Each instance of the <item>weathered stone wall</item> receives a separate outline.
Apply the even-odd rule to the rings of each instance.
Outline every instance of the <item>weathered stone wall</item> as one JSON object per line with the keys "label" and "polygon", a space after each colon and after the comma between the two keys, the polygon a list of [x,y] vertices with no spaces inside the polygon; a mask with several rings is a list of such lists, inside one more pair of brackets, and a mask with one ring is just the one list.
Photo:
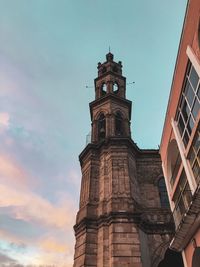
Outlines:
{"label": "weathered stone wall", "polygon": [[146,152],[140,154],[140,155],[137,159],[137,177],[140,189],[141,199],[143,205],[147,207],[161,207],[160,203],[160,199],[158,187],[157,183],[160,176],[161,177],[162,176],[162,172],[160,156],[159,156],[158,152],[154,151],[154,153],[151,153],[147,151]]}
{"label": "weathered stone wall", "polygon": [[77,223],[75,227],[76,239],[75,256],[74,267],[88,266],[103,267],[120,267],[124,266],[145,267],[149,267],[158,261],[158,247],[169,242],[171,228],[170,223],[171,218],[168,211],[163,212],[160,206],[160,201],[157,183],[158,178],[162,175],[160,158],[157,151],[143,151],[138,149],[133,142],[125,138],[124,140],[118,139],[111,139],[99,146],[93,145],[87,149],[81,157],[82,174],[81,197],[80,209],[77,216]]}

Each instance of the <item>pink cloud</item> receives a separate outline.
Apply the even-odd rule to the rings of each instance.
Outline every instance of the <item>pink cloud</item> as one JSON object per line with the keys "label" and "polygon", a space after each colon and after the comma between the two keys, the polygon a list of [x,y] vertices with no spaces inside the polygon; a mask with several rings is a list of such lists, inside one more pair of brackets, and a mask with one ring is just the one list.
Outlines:
{"label": "pink cloud", "polygon": [[0,112],[0,125],[3,126],[8,127],[9,126],[9,122],[10,118],[9,114],[5,112]]}
{"label": "pink cloud", "polygon": [[[9,216],[13,218],[22,220],[33,225],[37,228],[37,225],[46,227],[44,235],[38,241],[38,237],[31,237],[31,240],[21,236],[17,236],[15,231],[8,233],[6,230],[0,231],[0,239],[9,242],[17,244],[21,242],[26,243],[28,252],[35,251],[30,257],[30,261],[23,261],[29,256],[24,255],[22,260],[21,255],[13,254],[15,259],[22,263],[27,262],[30,264],[41,265],[49,265],[53,264],[60,267],[67,267],[72,266],[74,245],[73,226],[75,222],[75,215],[77,210],[76,203],[70,194],[66,193],[67,189],[62,191],[55,191],[56,201],[53,203],[43,196],[33,191],[34,189],[33,184],[34,178],[28,173],[26,169],[19,164],[16,160],[10,156],[0,154],[0,208],[8,208]],[[77,182],[79,177],[76,172],[70,172],[67,176]]]}
{"label": "pink cloud", "polygon": [[6,112],[0,112],[0,134],[5,133],[8,128],[9,128],[10,122],[10,117],[8,113]]}
{"label": "pink cloud", "polygon": [[25,244],[30,257],[30,261],[27,259],[28,255],[23,255],[23,260],[20,254],[13,254],[18,261],[23,264],[24,260],[26,260],[27,264],[42,265],[52,265],[62,267],[67,267],[72,266],[73,258],[74,240],[73,231],[73,227],[75,220],[75,216],[76,208],[72,199],[61,193],[61,197],[57,204],[53,204],[48,200],[41,196],[32,192],[27,187],[22,190],[13,188],[7,185],[0,185],[0,207],[8,208],[12,207],[9,211],[9,215],[13,218],[22,220],[35,225],[45,226],[45,234],[39,238],[33,236],[29,239],[28,237],[17,236],[16,233],[9,233],[4,230],[0,230],[0,239],[9,242],[17,244],[21,242]]}
{"label": "pink cloud", "polygon": [[14,251],[14,254],[11,250],[9,254],[17,261],[22,264],[34,264],[34,266],[45,266],[49,265],[50,266],[54,265],[56,267],[71,267],[73,262],[74,246],[74,239],[71,231],[60,231],[59,233],[54,231],[54,228],[49,228],[49,233],[43,236],[38,239],[33,239],[29,240],[26,238],[22,238],[2,230],[0,230],[0,237],[1,241],[5,242],[8,244],[13,244],[17,247],[23,244],[25,247],[25,251],[29,254],[24,253],[22,256],[21,251]]}
{"label": "pink cloud", "polygon": [[33,221],[38,222],[45,225],[53,225],[59,228],[71,229],[74,222],[75,212],[75,207],[73,207],[73,203],[70,199],[61,206],[57,206],[51,203],[46,199],[38,195],[31,192],[32,191],[26,190],[20,191],[5,185],[0,185],[0,207],[8,207],[12,205],[14,214],[12,215],[17,219],[21,219],[25,221]]}
{"label": "pink cloud", "polygon": [[28,174],[26,170],[14,159],[10,156],[0,154],[0,183],[3,184],[9,185],[16,188],[23,188],[29,186],[31,186],[33,189],[33,185],[36,184],[36,179],[33,179],[30,174]]}

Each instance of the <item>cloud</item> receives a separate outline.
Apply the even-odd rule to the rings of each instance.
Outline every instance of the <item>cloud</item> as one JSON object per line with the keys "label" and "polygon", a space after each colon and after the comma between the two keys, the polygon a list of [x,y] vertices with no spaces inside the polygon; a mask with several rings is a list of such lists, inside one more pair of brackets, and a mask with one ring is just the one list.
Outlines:
{"label": "cloud", "polygon": [[19,186],[23,188],[25,186],[26,186],[31,183],[31,185],[33,180],[30,176],[25,170],[22,166],[21,166],[12,158],[8,156],[1,154],[0,155],[0,182],[2,183],[9,184],[12,186],[19,187]]}
{"label": "cloud", "polygon": [[6,264],[18,264],[16,263],[18,262],[14,259],[13,259],[5,254],[4,254],[0,252],[0,262],[1,264],[5,264],[7,265],[5,266],[10,266]]}
{"label": "cloud", "polygon": [[9,127],[10,123],[10,117],[8,113],[6,112],[0,112],[0,134],[4,133]]}
{"label": "cloud", "polygon": [[0,207],[8,207],[13,206],[12,211],[16,219],[21,219],[27,221],[33,222],[33,221],[48,225],[53,225],[59,228],[63,228],[67,229],[68,227],[72,227],[74,221],[75,209],[73,206],[73,202],[68,198],[68,202],[62,203],[62,206],[57,206],[51,203],[46,199],[40,196],[29,191],[22,191],[16,190],[5,185],[0,185]]}
{"label": "cloud", "polygon": [[3,126],[8,127],[9,126],[9,122],[10,118],[9,114],[5,112],[0,112],[0,125]]}
{"label": "cloud", "polygon": [[3,251],[0,249],[0,251],[14,259],[19,263],[27,266],[34,263],[34,266],[48,266],[53,265],[56,267],[67,267],[72,266],[73,258],[74,239],[71,231],[68,232],[64,230],[56,230],[52,226],[51,228],[47,227],[44,231],[48,231],[46,234],[42,233],[38,238],[34,238],[28,239],[26,236],[24,241],[23,236],[19,235],[18,237],[11,234],[1,229],[0,234],[0,239],[2,240],[0,243],[0,247],[3,248]]}
{"label": "cloud", "polygon": [[56,253],[66,253],[71,252],[71,249],[69,245],[65,240],[65,242],[61,241],[61,239],[60,238],[56,238],[52,236],[47,237],[39,241],[39,245],[41,249],[47,252]]}
{"label": "cloud", "polygon": [[70,181],[75,187],[77,189],[81,188],[80,187],[81,177],[80,179],[81,175],[80,170],[73,169],[72,168],[69,172],[68,176]]}

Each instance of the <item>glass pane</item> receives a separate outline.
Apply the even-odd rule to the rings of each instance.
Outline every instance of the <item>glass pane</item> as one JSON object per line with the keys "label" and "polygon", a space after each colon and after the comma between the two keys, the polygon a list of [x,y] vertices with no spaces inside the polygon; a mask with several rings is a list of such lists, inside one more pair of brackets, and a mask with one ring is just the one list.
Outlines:
{"label": "glass pane", "polygon": [[198,113],[200,108],[200,105],[197,98],[196,99],[194,103],[194,105],[192,109],[192,113],[195,119],[196,119]]}
{"label": "glass pane", "polygon": [[200,101],[200,85],[199,85],[197,94]]}
{"label": "glass pane", "polygon": [[176,213],[174,215],[174,219],[177,224],[179,224],[182,217],[181,212],[178,206],[176,208]]}
{"label": "glass pane", "polygon": [[183,141],[186,147],[187,147],[187,145],[189,141],[189,136],[186,130],[183,137]]}
{"label": "glass pane", "polygon": [[185,212],[185,207],[182,197],[181,197],[178,204],[181,215],[182,214],[186,213]]}
{"label": "glass pane", "polygon": [[188,158],[192,167],[193,163],[195,157],[195,153],[193,149],[193,147],[192,147],[190,152],[189,155],[189,156]]}
{"label": "glass pane", "polygon": [[192,168],[195,179],[198,180],[199,179],[200,171],[200,167],[197,161],[197,159],[194,164],[193,168]]}
{"label": "glass pane", "polygon": [[182,118],[180,114],[179,118],[178,125],[181,136],[182,136],[183,131],[184,131],[185,126]]}
{"label": "glass pane", "polygon": [[189,186],[188,182],[183,193],[184,202],[186,210],[187,209],[188,209],[189,206],[192,200],[192,196],[191,191],[189,187]]}
{"label": "glass pane", "polygon": [[180,169],[181,161],[180,154],[178,153],[175,163],[175,164],[172,165],[172,174],[171,181],[170,181],[172,185],[173,185],[178,173],[179,169]]}
{"label": "glass pane", "polygon": [[187,129],[190,135],[191,135],[192,130],[194,126],[194,124],[192,116],[190,116],[187,126]]}
{"label": "glass pane", "polygon": [[193,67],[191,68],[190,77],[189,78],[194,89],[196,92],[196,88],[198,83],[199,78],[197,73]]}
{"label": "glass pane", "polygon": [[187,82],[185,92],[186,97],[188,101],[190,107],[191,107],[193,102],[194,96],[194,92],[190,84],[188,83],[190,82]]}
{"label": "glass pane", "polygon": [[182,110],[183,117],[185,121],[186,123],[189,115],[190,110],[189,112],[189,108],[186,101],[184,99],[184,101],[183,105]]}
{"label": "glass pane", "polygon": [[186,175],[184,169],[181,174],[179,185],[181,192],[185,186],[185,185],[187,181]]}
{"label": "glass pane", "polygon": [[195,137],[194,144],[194,148],[196,152],[197,153],[199,149],[200,145],[200,139],[198,135]]}

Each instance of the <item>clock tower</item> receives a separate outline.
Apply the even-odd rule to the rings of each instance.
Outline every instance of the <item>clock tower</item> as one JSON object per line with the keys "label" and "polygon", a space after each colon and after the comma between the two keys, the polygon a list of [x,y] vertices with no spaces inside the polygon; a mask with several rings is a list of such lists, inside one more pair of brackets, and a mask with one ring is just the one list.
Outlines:
{"label": "clock tower", "polygon": [[145,267],[156,267],[167,249],[173,229],[173,223],[168,205],[166,190],[160,190],[159,182],[163,180],[160,157],[157,150],[139,149],[131,138],[130,124],[132,102],[126,99],[126,79],[122,74],[122,65],[121,61],[115,63],[113,54],[109,52],[104,63],[98,63],[98,77],[94,80],[95,86],[95,100],[90,103],[90,112],[92,124],[92,132],[91,141],[81,153],[79,157],[81,166],[82,175],[79,210],[76,219],[76,223],[74,227],[76,240],[74,260],[74,267],[120,267],[124,266]]}

